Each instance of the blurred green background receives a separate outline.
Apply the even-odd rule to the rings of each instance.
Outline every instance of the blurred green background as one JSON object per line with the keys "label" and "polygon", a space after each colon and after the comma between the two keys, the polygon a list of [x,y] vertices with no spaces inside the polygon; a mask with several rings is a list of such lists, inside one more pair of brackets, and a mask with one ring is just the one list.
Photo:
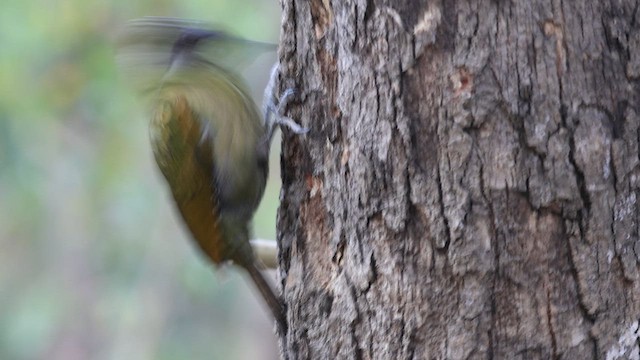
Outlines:
{"label": "blurred green background", "polygon": [[[280,22],[279,5],[276,0],[161,0],[155,1],[37,0],[33,1],[4,1],[0,6],[0,216],[0,359],[276,359],[277,347],[269,314],[242,273],[230,268],[215,271],[196,253],[174,212],[167,189],[154,165],[148,142],[147,119],[141,102],[118,76],[113,45],[116,34],[129,19],[150,15],[192,18],[220,24],[240,36],[277,43]],[[274,141],[270,183],[253,227],[256,236],[274,238],[279,185],[278,140]],[[252,88],[259,90],[266,80],[268,70],[253,70]]]}

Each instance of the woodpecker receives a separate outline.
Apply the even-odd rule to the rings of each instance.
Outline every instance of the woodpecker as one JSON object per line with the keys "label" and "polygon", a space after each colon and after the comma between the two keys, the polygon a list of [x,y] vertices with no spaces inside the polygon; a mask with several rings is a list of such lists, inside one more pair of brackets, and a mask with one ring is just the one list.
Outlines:
{"label": "woodpecker", "polygon": [[230,262],[246,270],[268,305],[281,331],[287,331],[283,304],[258,268],[249,240],[251,220],[264,192],[268,173],[268,158],[270,145],[276,125],[283,125],[300,134],[307,131],[290,119],[283,117],[279,109],[294,92],[288,91],[282,96],[277,106],[273,100],[273,84],[277,70],[274,66],[270,84],[266,91],[262,114],[251,97],[241,77],[231,70],[230,49],[246,48],[261,51],[273,50],[275,46],[241,39],[207,28],[204,24],[185,20],[162,18],[145,18],[131,23],[124,35],[121,48],[133,47],[138,50],[124,52],[134,64],[129,73],[142,79],[139,89],[150,97],[151,108],[150,137],[155,160],[171,191],[176,207],[192,237],[208,259],[216,265]]}

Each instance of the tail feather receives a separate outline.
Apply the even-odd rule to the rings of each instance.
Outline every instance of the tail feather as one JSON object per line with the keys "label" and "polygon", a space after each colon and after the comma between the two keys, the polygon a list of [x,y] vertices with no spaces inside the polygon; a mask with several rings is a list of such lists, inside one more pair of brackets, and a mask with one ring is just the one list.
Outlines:
{"label": "tail feather", "polygon": [[284,335],[287,331],[287,322],[282,302],[273,290],[271,286],[263,275],[253,262],[246,266],[246,268],[251,278],[269,307],[278,325],[279,331]]}

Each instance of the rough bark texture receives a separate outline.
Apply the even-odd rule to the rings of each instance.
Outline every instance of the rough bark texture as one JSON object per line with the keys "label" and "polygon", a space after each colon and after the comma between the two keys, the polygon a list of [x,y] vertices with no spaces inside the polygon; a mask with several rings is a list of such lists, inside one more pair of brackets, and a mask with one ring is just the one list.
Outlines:
{"label": "rough bark texture", "polygon": [[522,1],[312,0],[304,1],[284,0],[280,88],[295,87],[301,100],[288,113],[312,130],[305,138],[284,134],[282,203],[279,214],[281,283],[288,308],[289,332],[281,336],[284,359],[612,359],[639,358],[640,283],[639,195],[640,185],[639,139],[640,135],[640,10],[635,1]]}

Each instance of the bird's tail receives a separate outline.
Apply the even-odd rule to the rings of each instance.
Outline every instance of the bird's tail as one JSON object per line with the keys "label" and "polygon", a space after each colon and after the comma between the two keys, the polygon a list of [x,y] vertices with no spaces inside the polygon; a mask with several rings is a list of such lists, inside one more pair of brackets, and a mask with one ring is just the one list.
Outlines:
{"label": "bird's tail", "polygon": [[256,286],[272,312],[278,326],[279,331],[283,334],[285,334],[287,330],[287,323],[282,302],[274,292],[272,287],[258,268],[252,262],[245,267]]}

